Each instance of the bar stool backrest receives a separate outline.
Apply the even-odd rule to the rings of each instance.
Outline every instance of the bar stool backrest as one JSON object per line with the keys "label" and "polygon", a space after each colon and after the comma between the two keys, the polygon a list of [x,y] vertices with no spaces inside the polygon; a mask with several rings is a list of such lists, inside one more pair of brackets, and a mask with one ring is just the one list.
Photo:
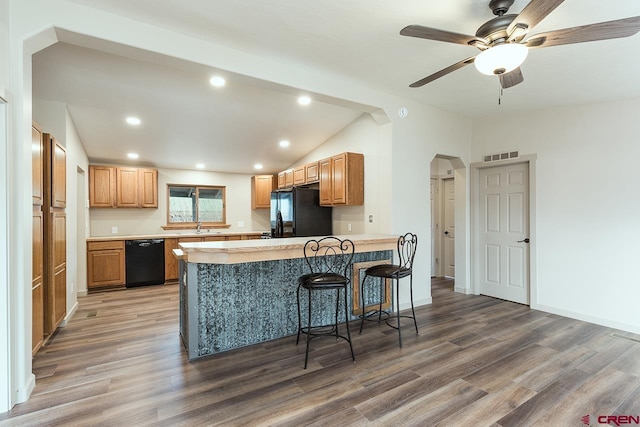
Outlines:
{"label": "bar stool backrest", "polygon": [[352,241],[348,239],[342,240],[336,237],[331,236],[316,240],[311,240],[307,241],[304,247],[304,256],[311,273],[318,274],[337,274],[348,278],[348,272],[354,256],[355,248]]}
{"label": "bar stool backrest", "polygon": [[417,247],[417,235],[411,233],[407,233],[404,235],[399,237],[397,244],[398,253],[399,259],[399,266],[404,269],[411,270],[415,256],[415,254]]}

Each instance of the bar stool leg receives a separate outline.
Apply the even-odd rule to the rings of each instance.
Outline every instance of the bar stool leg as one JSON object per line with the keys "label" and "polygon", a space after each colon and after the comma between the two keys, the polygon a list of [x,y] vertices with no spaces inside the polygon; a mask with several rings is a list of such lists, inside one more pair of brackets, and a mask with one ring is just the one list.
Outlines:
{"label": "bar stool leg", "polygon": [[[355,357],[351,340],[351,338],[348,317],[349,319],[348,307],[347,302],[348,304],[348,300],[347,289],[345,285],[344,292],[344,296],[345,318],[345,324],[347,331],[347,336],[349,344],[353,362],[355,362]],[[338,296],[340,292],[338,288]]]}
{"label": "bar stool leg", "polygon": [[385,292],[385,278],[381,277],[380,278],[380,297],[379,301],[378,318],[378,324],[381,320],[381,317],[383,301],[383,296]]}
{"label": "bar stool leg", "polygon": [[361,284],[359,285],[360,289],[361,309],[362,308],[361,314],[361,318],[360,329],[359,333],[362,334],[364,322],[365,322],[365,302],[364,297],[365,299],[364,293],[365,283],[368,276],[365,274]]}
{"label": "bar stool leg", "polygon": [[340,290],[339,287],[336,291],[336,302],[335,319],[334,324],[336,339],[336,341],[339,340],[338,327],[338,318],[339,308],[340,294]]}
{"label": "bar stool leg", "polygon": [[310,346],[311,334],[311,291],[312,290],[308,289],[308,312],[307,333],[307,338],[306,347],[305,360],[304,369],[308,368],[307,367],[309,350]]}
{"label": "bar stool leg", "polygon": [[413,296],[412,279],[412,273],[410,276],[410,288],[411,306],[412,312],[416,334],[418,334],[418,330],[416,318],[414,308]]}
{"label": "bar stool leg", "polygon": [[399,296],[399,280],[396,276],[395,280],[396,284],[396,309],[397,325],[399,340],[399,346],[402,347],[401,329],[400,318]]}
{"label": "bar stool leg", "polygon": [[301,328],[301,320],[300,299],[300,285],[298,285],[297,292],[297,304],[298,324],[298,330],[297,334],[296,345],[298,345],[300,336]]}

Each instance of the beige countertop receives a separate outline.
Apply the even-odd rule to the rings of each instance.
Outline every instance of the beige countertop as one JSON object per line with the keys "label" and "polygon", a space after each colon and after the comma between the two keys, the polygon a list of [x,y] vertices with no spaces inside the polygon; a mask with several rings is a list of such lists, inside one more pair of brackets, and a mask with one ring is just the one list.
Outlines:
{"label": "beige countertop", "polygon": [[[190,263],[229,264],[285,259],[302,258],[304,245],[312,237],[296,237],[290,238],[209,242],[179,243],[181,252],[174,251],[175,255]],[[349,239],[355,244],[355,253],[386,250],[396,250],[398,236],[394,235],[372,234],[361,234],[359,235],[349,235],[335,236],[341,239]]]}
{"label": "beige countertop", "polygon": [[125,240],[151,239],[172,238],[204,237],[219,236],[229,236],[253,234],[261,234],[268,231],[252,231],[232,232],[224,231],[220,232],[214,231],[203,231],[200,233],[193,232],[179,233],[164,233],[140,235],[121,235],[99,236],[94,236],[87,238],[87,241],[102,241]]}

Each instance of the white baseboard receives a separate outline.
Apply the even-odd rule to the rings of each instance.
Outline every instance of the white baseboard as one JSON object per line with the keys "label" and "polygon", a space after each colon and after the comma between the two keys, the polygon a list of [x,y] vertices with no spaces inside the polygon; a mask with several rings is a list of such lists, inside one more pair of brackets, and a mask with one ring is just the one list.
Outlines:
{"label": "white baseboard", "polygon": [[88,295],[88,291],[86,290],[80,290],[77,292],[77,296],[79,297],[83,297]]}
{"label": "white baseboard", "polygon": [[582,313],[570,311],[548,306],[535,304],[531,304],[531,308],[533,309],[574,319],[603,326],[621,330],[637,334],[640,334],[640,327],[636,325],[622,323],[599,317],[589,315]]}
{"label": "white baseboard", "polygon": [[69,311],[65,317],[60,324],[60,327],[64,327],[73,316],[77,310],[78,306],[78,302],[76,301],[72,308]]}
{"label": "white baseboard", "polygon": [[468,288],[454,287],[454,292],[465,294],[472,294],[472,293],[471,289]]}
{"label": "white baseboard", "polygon": [[34,374],[31,374],[28,379],[27,383],[16,391],[15,400],[15,404],[26,402],[29,398],[35,387],[36,378]]}
{"label": "white baseboard", "polygon": [[[416,308],[423,305],[427,305],[432,304],[432,297],[427,297],[429,298],[418,300],[414,300],[414,308]],[[411,307],[410,301],[405,303],[401,303],[400,306],[400,310],[410,309]]]}

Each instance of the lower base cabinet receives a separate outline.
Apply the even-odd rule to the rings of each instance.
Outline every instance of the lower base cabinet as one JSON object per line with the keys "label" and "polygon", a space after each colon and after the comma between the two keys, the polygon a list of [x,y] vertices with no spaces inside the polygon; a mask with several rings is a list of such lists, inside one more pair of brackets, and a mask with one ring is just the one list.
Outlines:
{"label": "lower base cabinet", "polygon": [[124,287],[125,283],[125,252],[123,239],[116,241],[91,241],[87,243],[87,266],[88,278],[87,285],[89,291],[99,289]]}

